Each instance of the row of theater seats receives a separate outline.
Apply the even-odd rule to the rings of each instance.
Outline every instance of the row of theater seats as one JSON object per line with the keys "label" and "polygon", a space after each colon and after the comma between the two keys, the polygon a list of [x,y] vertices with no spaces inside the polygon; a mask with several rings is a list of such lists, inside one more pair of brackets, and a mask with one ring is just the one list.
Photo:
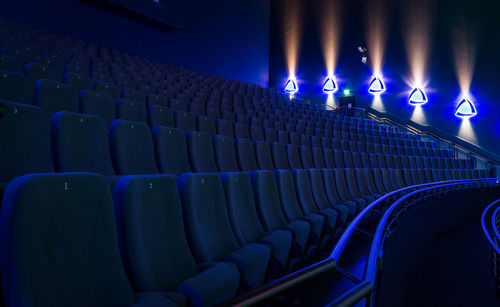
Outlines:
{"label": "row of theater seats", "polygon": [[146,174],[167,173],[180,174],[190,172],[248,171],[263,169],[362,168],[425,169],[472,169],[471,161],[445,158],[434,158],[384,154],[370,154],[317,147],[288,145],[274,142],[257,141],[253,142],[249,139],[207,134],[203,132],[191,131],[185,132],[177,128],[157,126],[151,130],[147,124],[120,119],[113,121],[108,133],[104,121],[96,116],[62,111],[54,115],[50,127],[43,110],[36,107],[2,101],[0,105],[0,128],[9,132],[0,136],[2,164],[5,171],[0,177],[0,181],[4,185],[13,178],[30,172],[50,172],[56,170],[62,172],[88,171],[110,176],[132,174]]}
{"label": "row of theater seats", "polygon": [[[392,189],[403,187],[406,173],[417,173],[426,181],[439,181],[454,178],[459,171],[386,170],[350,169],[313,169],[220,173],[188,173],[177,177],[170,175],[134,175],[122,177],[117,183],[112,198],[107,180],[100,175],[87,173],[36,174],[19,177],[9,184],[0,215],[1,269],[5,299],[8,306],[24,306],[28,305],[117,306],[133,305],[142,306],[209,306],[217,304],[293,270],[320,252],[329,252],[329,247],[348,221],[367,204]],[[335,199],[350,193],[357,197],[340,205]]]}

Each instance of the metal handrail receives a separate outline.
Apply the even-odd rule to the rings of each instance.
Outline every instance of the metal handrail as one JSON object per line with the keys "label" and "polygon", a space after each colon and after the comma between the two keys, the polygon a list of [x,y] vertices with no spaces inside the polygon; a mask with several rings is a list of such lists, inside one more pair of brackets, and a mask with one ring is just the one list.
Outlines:
{"label": "metal handrail", "polygon": [[[490,204],[483,212],[482,215],[481,220],[483,231],[493,249],[500,255],[500,248],[490,233],[490,229],[488,229],[488,222],[491,222],[491,227],[494,233],[498,240],[500,240],[500,234],[495,222],[496,215],[500,213],[500,199]],[[492,214],[490,221],[487,221],[487,216],[489,212],[494,209],[496,210]]]}

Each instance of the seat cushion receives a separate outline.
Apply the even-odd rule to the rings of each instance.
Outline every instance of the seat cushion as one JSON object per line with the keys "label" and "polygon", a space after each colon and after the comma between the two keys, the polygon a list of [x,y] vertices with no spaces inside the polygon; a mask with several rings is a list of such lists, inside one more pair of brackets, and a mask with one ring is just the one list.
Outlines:
{"label": "seat cushion", "polygon": [[271,248],[265,245],[252,243],[227,255],[224,259],[237,264],[239,268],[244,289],[245,288],[254,288],[262,284],[267,271],[268,263],[270,258]]}

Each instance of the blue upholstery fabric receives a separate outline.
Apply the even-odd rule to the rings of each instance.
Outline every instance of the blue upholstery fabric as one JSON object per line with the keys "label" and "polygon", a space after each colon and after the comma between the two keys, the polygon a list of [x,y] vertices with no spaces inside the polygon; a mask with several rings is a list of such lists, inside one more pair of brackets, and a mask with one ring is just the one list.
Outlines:
{"label": "blue upholstery fabric", "polygon": [[231,122],[228,121],[223,119],[217,119],[216,122],[217,134],[232,137],[234,135],[232,126]]}
{"label": "blue upholstery fabric", "polygon": [[91,90],[93,89],[93,85],[92,81],[88,75],[87,76],[73,72],[67,71],[64,75],[63,79],[64,83],[68,84],[73,86],[78,93],[83,90]]}
{"label": "blue upholstery fabric", "polygon": [[[78,306],[121,306],[132,305],[135,301],[134,294],[124,272],[119,252],[112,201],[108,185],[104,177],[96,174],[81,173],[63,174],[40,174],[23,176],[14,180],[7,189],[0,215],[1,268],[3,280],[10,281],[3,284],[6,301],[9,306],[61,306],[65,305]],[[166,305],[170,300],[162,299]]]}
{"label": "blue upholstery fabric", "polygon": [[25,75],[27,76],[31,86],[34,86],[39,80],[44,79],[50,80],[54,82],[62,82],[62,75],[57,69],[47,66],[36,63],[29,63],[25,68]]}
{"label": "blue upholstery fabric", "polygon": [[105,93],[88,90],[84,90],[79,93],[80,112],[84,114],[88,114],[95,115],[101,117],[104,121],[107,128],[115,118],[115,104],[113,103],[113,99],[109,94]]}
{"label": "blue upholstery fabric", "polygon": [[268,246],[253,243],[242,247],[238,243],[230,224],[222,183],[217,174],[182,174],[178,180],[181,193],[186,230],[194,257],[199,262],[208,262],[225,260],[237,264],[239,268],[244,288],[255,288],[262,283],[266,274],[271,251]]}
{"label": "blue upholstery fabric", "polygon": [[189,158],[192,169],[195,172],[217,172],[217,166],[214,157],[214,153],[212,144],[210,136],[206,133],[193,131],[188,131],[186,134],[187,138]]}
{"label": "blue upholstery fabric", "polygon": [[154,174],[158,173],[156,165],[152,138],[150,129],[145,123],[136,122],[120,119],[114,121],[111,125],[109,131],[111,154],[114,167],[116,172],[121,175],[126,174]]}
{"label": "blue upholstery fabric", "polygon": [[275,169],[287,170],[290,169],[287,152],[286,145],[278,143],[271,143],[271,150]]}
{"label": "blue upholstery fabric", "polygon": [[116,114],[117,118],[122,119],[139,122],[147,123],[147,115],[145,103],[138,101],[121,98],[116,101]]}
{"label": "blue upholstery fabric", "polygon": [[3,101],[0,101],[0,130],[6,133],[0,133],[0,174],[0,182],[7,182],[16,177],[29,173],[52,172],[53,166],[51,157],[49,124],[44,111],[37,107]]}
{"label": "blue upholstery fabric", "polygon": [[184,230],[182,210],[175,177],[166,175],[156,175],[154,176],[127,176],[118,181],[114,190],[114,200],[121,254],[124,260],[125,270],[134,288],[139,292],[164,291],[178,291],[185,294],[188,298],[191,306],[205,306],[218,304],[233,297],[236,292],[239,281],[239,274],[233,267],[220,263],[198,274],[198,269],[190,250]]}
{"label": "blue upholstery fabric", "polygon": [[94,83],[94,87],[95,91],[100,92],[106,93],[112,96],[114,101],[120,98],[121,89],[118,87],[106,82],[100,81],[98,81]]}
{"label": "blue upholstery fabric", "polygon": [[186,112],[180,111],[175,111],[174,113],[175,123],[176,127],[186,132],[188,131],[192,131],[196,130],[196,125],[195,120],[192,114]]}
{"label": "blue upholstery fabric", "polygon": [[59,111],[63,111],[78,112],[79,109],[78,104],[78,95],[75,89],[70,85],[60,83],[44,79],[37,81],[35,88],[35,104],[45,110],[50,120],[54,114]]}
{"label": "blue upholstery fabric", "polygon": [[268,245],[272,248],[271,257],[272,255],[273,276],[275,277],[284,272],[286,268],[287,260],[291,245],[292,236],[290,232],[280,230],[276,230],[266,235],[258,217],[250,176],[246,173],[223,173],[221,176],[223,182],[230,220],[235,235],[239,243],[244,245],[254,242],[259,241]]}
{"label": "blue upholstery fabric", "polygon": [[218,132],[216,132],[216,127],[213,119],[209,117],[201,115],[198,115],[196,118],[197,123],[198,131],[203,132],[204,132],[210,135],[214,135]]}
{"label": "blue upholstery fabric", "polygon": [[105,124],[103,120],[97,116],[80,114],[63,111],[55,114],[51,124],[51,129],[52,149],[56,170],[63,172],[92,172],[99,173],[103,175],[116,175],[112,165],[109,146]]}
{"label": "blue upholstery fabric", "polygon": [[33,88],[26,77],[20,73],[3,70],[0,70],[0,99],[1,99],[17,103],[28,104],[32,104]]}
{"label": "blue upholstery fabric", "polygon": [[186,141],[185,134],[182,130],[175,128],[160,126],[153,127],[153,136],[156,159],[158,163],[158,168],[161,173],[166,173],[179,174],[191,172],[191,168],[189,164]]}
{"label": "blue upholstery fabric", "polygon": [[243,171],[251,171],[259,169],[257,163],[254,147],[252,142],[250,139],[246,139],[236,138],[234,141],[236,152],[237,157],[240,168]]}
{"label": "blue upholstery fabric", "polygon": [[171,110],[166,107],[158,105],[153,105],[148,106],[148,121],[150,126],[153,127],[161,125],[162,126],[171,127],[175,127],[175,123],[173,113]]}
{"label": "blue upholstery fabric", "polygon": [[17,58],[9,56],[4,55],[0,55],[0,70],[4,70],[14,72],[22,73],[22,68],[20,64],[17,59]]}
{"label": "blue upholstery fabric", "polygon": [[239,171],[239,167],[237,161],[233,142],[233,138],[227,136],[219,135],[213,135],[212,140],[215,154],[215,158],[219,171],[224,172],[230,172]]}
{"label": "blue upholstery fabric", "polygon": [[272,159],[269,143],[262,141],[255,141],[254,144],[255,149],[256,157],[259,167],[259,169],[264,170],[274,170],[275,168]]}

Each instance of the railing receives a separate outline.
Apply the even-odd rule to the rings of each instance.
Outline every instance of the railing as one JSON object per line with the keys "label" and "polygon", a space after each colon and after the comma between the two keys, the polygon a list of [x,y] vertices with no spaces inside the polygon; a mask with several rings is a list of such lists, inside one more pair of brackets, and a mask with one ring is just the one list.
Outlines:
{"label": "railing", "polygon": [[[360,280],[346,272],[340,267],[337,264],[346,246],[353,236],[362,222],[367,218],[370,213],[377,209],[383,211],[385,206],[405,195],[414,195],[420,191],[426,191],[429,189],[474,182],[479,183],[487,179],[478,179],[474,180],[457,180],[429,183],[407,187],[391,192],[378,199],[367,206],[349,225],[333,249],[328,258],[307,267],[238,297],[223,304],[225,306],[250,306],[277,295],[290,288],[313,278],[328,271],[336,270],[345,277],[356,283],[356,286],[328,305],[335,306],[351,306],[369,296],[374,290],[375,280],[367,278]],[[389,208],[395,208],[394,205]],[[376,236],[373,240],[377,240]],[[376,246],[380,246],[379,242]]]}
{"label": "railing", "polygon": [[493,276],[495,280],[496,286],[496,296],[500,298],[500,199],[499,199],[488,206],[483,212],[481,220],[482,224],[483,230],[491,246],[491,260]]}
{"label": "railing", "polygon": [[392,119],[387,117],[381,117],[372,112],[367,112],[368,116],[375,120],[388,123],[391,125],[395,126],[404,131],[421,135],[422,140],[427,141],[433,141],[437,143],[439,149],[444,149],[451,150],[454,158],[461,159],[467,159],[472,161],[475,169],[494,169],[495,176],[500,178],[500,162],[494,160],[457,144],[454,142],[447,139],[443,138],[436,134],[428,131],[422,131],[415,127],[407,124],[403,125]]}

